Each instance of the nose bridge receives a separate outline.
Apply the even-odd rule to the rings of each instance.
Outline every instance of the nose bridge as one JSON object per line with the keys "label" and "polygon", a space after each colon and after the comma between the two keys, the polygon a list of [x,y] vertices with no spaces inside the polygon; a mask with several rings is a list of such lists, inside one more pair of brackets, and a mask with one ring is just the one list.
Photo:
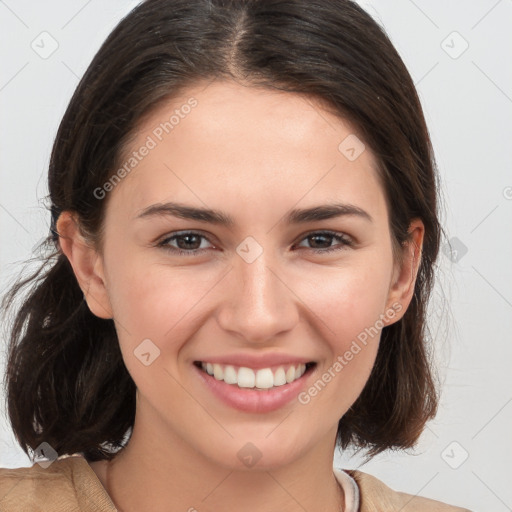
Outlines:
{"label": "nose bridge", "polygon": [[219,322],[223,329],[237,333],[249,341],[263,341],[271,339],[283,331],[290,330],[297,321],[298,315],[293,299],[293,295],[283,282],[285,279],[279,275],[279,269],[275,259],[271,258],[270,251],[263,251],[253,260],[242,257],[236,257],[227,286],[226,297],[219,315]]}

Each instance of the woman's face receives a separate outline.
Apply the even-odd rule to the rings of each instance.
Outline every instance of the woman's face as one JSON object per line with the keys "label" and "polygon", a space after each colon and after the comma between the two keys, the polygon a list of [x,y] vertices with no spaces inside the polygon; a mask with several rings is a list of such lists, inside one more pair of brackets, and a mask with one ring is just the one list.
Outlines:
{"label": "woman's face", "polygon": [[[338,421],[359,396],[374,364],[382,326],[398,321],[408,305],[407,282],[394,264],[384,191],[378,181],[374,156],[353,133],[349,125],[300,95],[246,87],[230,82],[215,82],[192,88],[145,119],[122,162],[123,170],[96,194],[105,196],[107,202],[103,250],[94,269],[98,277],[86,291],[89,307],[97,316],[114,317],[124,361],[138,389],[136,428],[143,430],[155,449],[176,440],[214,462],[230,468],[257,463],[268,468],[287,463],[321,445],[332,452]],[[242,387],[206,374],[197,362],[218,363],[216,377],[241,379]],[[297,382],[281,383],[294,377],[291,364],[315,362]],[[171,202],[183,208],[209,210],[201,216],[172,215]],[[324,208],[345,205],[336,215],[322,213]],[[253,390],[253,378],[263,387],[277,383],[271,389]],[[319,207],[316,218],[310,212]]]}

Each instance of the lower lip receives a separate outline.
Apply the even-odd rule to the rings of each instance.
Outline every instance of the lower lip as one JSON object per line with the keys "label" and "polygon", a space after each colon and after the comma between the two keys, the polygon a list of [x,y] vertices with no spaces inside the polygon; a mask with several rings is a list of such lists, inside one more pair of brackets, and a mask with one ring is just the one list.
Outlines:
{"label": "lower lip", "polygon": [[295,398],[305,386],[308,378],[312,374],[315,369],[316,365],[308,369],[299,379],[287,384],[269,389],[260,390],[249,388],[240,388],[238,385],[228,384],[221,380],[218,380],[193,364],[193,366],[201,379],[212,392],[216,396],[226,404],[234,408],[245,412],[258,413],[270,412],[279,409]]}

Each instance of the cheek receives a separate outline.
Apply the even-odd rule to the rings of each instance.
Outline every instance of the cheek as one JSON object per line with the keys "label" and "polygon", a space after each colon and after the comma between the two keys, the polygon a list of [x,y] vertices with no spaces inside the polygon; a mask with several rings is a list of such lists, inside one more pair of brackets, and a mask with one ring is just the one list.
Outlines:
{"label": "cheek", "polygon": [[205,282],[197,282],[195,277],[190,277],[185,273],[166,267],[154,268],[150,266],[140,267],[138,273],[136,267],[132,266],[128,273],[119,273],[116,279],[117,283],[113,292],[117,296],[116,307],[117,313],[125,317],[133,326],[134,330],[150,328],[153,335],[162,336],[162,329],[171,328],[174,322],[192,307],[195,298],[205,285]]}
{"label": "cheek", "polygon": [[[200,329],[210,315],[208,292],[223,284],[219,281],[226,271],[224,267],[213,270],[211,266],[191,265],[180,267],[164,263],[164,258],[150,258],[141,251],[113,249],[107,260],[108,270],[108,289],[117,325],[117,331],[121,350],[126,367],[138,386],[154,385],[155,369],[167,370],[175,376],[179,371],[179,366],[183,353],[182,348],[194,339],[194,333]],[[145,353],[141,347],[147,347],[150,339],[149,352],[153,351],[158,355],[148,368],[141,364],[140,354]],[[120,255],[131,254],[129,258]],[[153,353],[149,356],[153,360]]]}
{"label": "cheek", "polygon": [[305,301],[318,317],[314,324],[320,330],[313,335],[321,339],[329,348],[329,357],[319,369],[314,382],[299,398],[299,403],[312,408],[327,408],[333,412],[333,420],[338,420],[357,399],[369,377],[378,351],[389,282],[386,279],[388,269],[385,264],[375,263],[371,266],[365,266],[365,270],[356,271],[353,267],[350,272],[341,271],[316,281],[316,287],[302,288]]}
{"label": "cheek", "polygon": [[375,325],[383,313],[388,295],[389,280],[387,280],[388,270],[384,263],[373,262],[372,264],[363,264],[349,268],[330,269],[322,274],[315,275],[297,287],[302,300],[318,317],[316,324],[321,327],[325,338],[331,340],[331,344],[337,354],[345,351],[347,344],[367,329]]}

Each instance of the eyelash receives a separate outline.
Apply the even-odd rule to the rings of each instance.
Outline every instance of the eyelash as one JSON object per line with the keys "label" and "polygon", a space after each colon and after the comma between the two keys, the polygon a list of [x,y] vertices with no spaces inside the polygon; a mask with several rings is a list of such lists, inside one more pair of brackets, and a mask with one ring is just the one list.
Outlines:
{"label": "eyelash", "polygon": [[[316,232],[312,232],[303,237],[299,242],[315,236],[324,236],[331,237],[342,245],[324,249],[318,249],[310,248],[310,250],[317,254],[324,254],[342,250],[346,247],[352,247],[354,243],[351,238],[343,234],[329,231],[320,231]],[[157,246],[167,251],[186,256],[198,256],[209,249],[199,249],[185,250],[167,245],[173,240],[188,236],[197,236],[209,241],[211,243],[206,236],[196,232],[182,232],[169,237],[168,237],[158,243]]]}

